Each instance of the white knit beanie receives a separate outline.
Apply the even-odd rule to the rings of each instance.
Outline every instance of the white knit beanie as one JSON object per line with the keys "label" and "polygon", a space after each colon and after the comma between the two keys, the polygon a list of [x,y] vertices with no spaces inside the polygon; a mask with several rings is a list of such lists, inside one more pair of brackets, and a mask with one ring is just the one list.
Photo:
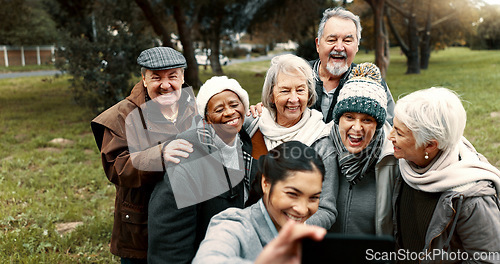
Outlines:
{"label": "white knit beanie", "polygon": [[244,105],[245,113],[249,110],[249,98],[248,94],[240,85],[235,79],[230,79],[226,76],[215,76],[205,82],[201,87],[197,95],[196,101],[197,103],[198,111],[203,118],[205,118],[205,113],[206,107],[210,98],[219,93],[223,91],[228,90],[233,92],[238,95],[239,98]]}

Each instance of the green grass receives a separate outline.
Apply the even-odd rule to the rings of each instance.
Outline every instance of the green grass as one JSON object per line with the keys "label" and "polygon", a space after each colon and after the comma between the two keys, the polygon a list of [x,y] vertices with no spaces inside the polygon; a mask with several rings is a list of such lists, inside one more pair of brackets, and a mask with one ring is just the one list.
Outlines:
{"label": "green grass", "polygon": [[[109,254],[109,241],[113,222],[114,188],[107,180],[101,167],[99,156],[90,128],[90,121],[94,116],[73,101],[70,93],[68,77],[55,78],[46,76],[11,79],[0,79],[0,203],[0,263],[118,263],[120,259]],[[432,54],[430,68],[417,75],[405,75],[406,67],[404,58],[396,50],[392,50],[390,67],[386,79],[395,99],[400,95],[419,89],[435,86],[443,86],[458,91],[467,102],[465,106],[468,113],[468,123],[465,134],[481,153],[485,154],[492,164],[500,167],[500,86],[500,53],[496,51],[472,51],[462,48],[452,48]],[[239,82],[249,93],[252,104],[260,101],[260,92],[269,61],[230,65],[224,68],[225,73]],[[74,232],[61,235],[56,230],[57,225],[69,222],[83,222]],[[373,61],[373,54],[359,53],[355,62]],[[69,139],[72,143],[63,146],[48,142],[55,138]],[[200,77],[204,81],[211,76],[211,70],[200,69]]]}
{"label": "green grass", "polygon": [[[0,141],[3,145],[0,149],[0,263],[107,263],[112,259],[108,245],[112,222],[114,187],[107,183],[100,166],[99,155],[90,131],[89,121],[92,117],[89,112],[74,103],[68,88],[68,78],[38,77],[25,78],[0,80]],[[56,224],[79,221],[84,223],[72,233],[60,236],[55,229]],[[65,146],[49,143],[53,138],[65,138],[73,142]]]}

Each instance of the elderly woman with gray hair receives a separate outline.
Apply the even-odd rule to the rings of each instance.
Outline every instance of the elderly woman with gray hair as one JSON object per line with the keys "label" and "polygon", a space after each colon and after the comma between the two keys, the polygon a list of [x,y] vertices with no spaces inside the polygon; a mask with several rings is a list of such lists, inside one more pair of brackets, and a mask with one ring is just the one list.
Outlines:
{"label": "elderly woman with gray hair", "polygon": [[414,252],[422,252],[432,254],[432,259],[425,259],[420,263],[433,263],[441,261],[452,263],[461,262],[456,258],[450,260],[450,256],[458,256],[467,263],[471,260],[489,263],[500,263],[499,254],[494,255],[490,252],[500,252],[500,204],[498,196],[500,192],[500,171],[489,163],[463,136],[464,129],[466,125],[466,112],[457,94],[445,88],[431,88],[414,92],[402,98],[396,103],[394,125],[388,138],[394,144],[394,156],[398,159],[402,177],[396,181],[395,196],[395,235],[399,248]]}
{"label": "elderly woman with gray hair", "polygon": [[326,167],[326,173],[318,212],[309,219],[307,223],[321,226],[328,229],[335,221],[337,213],[334,193],[336,180],[334,172],[337,172],[333,144],[328,136],[331,130],[331,125],[324,124],[322,114],[316,110],[307,108],[315,103],[317,96],[314,89],[315,85],[314,73],[307,61],[295,55],[287,54],[272,58],[270,67],[267,72],[262,92],[262,102],[264,107],[261,116],[247,122],[244,127],[252,139],[252,156],[257,159],[262,155],[266,154],[270,150],[284,142],[295,140],[313,148],[321,157]]}

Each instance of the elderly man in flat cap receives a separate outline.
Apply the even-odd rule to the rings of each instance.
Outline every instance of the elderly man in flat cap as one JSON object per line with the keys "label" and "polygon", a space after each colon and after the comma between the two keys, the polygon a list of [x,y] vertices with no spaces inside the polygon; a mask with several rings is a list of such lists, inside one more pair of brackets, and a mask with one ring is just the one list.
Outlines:
{"label": "elderly man in flat cap", "polygon": [[190,88],[182,88],[184,81],[184,69],[186,65],[186,61],[183,55],[175,50],[167,47],[155,47],[142,52],[136,61],[141,66],[142,79],[133,88],[130,95],[126,98],[97,116],[91,123],[92,130],[101,155],[103,167],[107,177],[116,187],[114,222],[111,240],[111,253],[121,257],[121,263],[147,263],[148,235],[147,227],[148,219],[148,203],[152,192],[156,183],[163,179],[167,162],[179,162],[178,157],[186,157],[192,150],[192,146],[189,142],[182,140],[174,140],[177,134],[186,130],[193,124],[193,119],[197,114],[193,92]]}

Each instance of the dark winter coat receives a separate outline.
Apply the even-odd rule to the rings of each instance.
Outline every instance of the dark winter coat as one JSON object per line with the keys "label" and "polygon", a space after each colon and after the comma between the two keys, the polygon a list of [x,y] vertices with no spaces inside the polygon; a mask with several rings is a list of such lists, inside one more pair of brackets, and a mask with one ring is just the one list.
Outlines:
{"label": "dark winter coat", "polygon": [[[178,165],[169,164],[164,180],[158,183],[153,192],[149,205],[149,238],[148,263],[191,263],[200,243],[204,239],[211,217],[230,207],[244,208],[244,180],[237,181],[233,179],[232,175],[243,174],[252,182],[255,177],[257,164],[250,155],[251,151],[251,142],[249,137],[243,129],[240,133],[241,145],[237,147],[239,157],[233,157],[239,160],[240,170],[227,169],[231,179],[229,183],[224,172],[220,153],[213,141],[214,129],[210,126],[203,123],[195,130],[190,130],[177,136],[193,143],[193,151],[188,158],[182,158]],[[204,188],[214,184],[218,184],[225,187],[232,186],[229,190],[208,200],[179,208],[178,204],[183,203],[178,199],[188,199],[195,197],[203,196]],[[184,190],[175,189],[171,186],[175,186]],[[212,178],[217,173],[220,177]]]}

